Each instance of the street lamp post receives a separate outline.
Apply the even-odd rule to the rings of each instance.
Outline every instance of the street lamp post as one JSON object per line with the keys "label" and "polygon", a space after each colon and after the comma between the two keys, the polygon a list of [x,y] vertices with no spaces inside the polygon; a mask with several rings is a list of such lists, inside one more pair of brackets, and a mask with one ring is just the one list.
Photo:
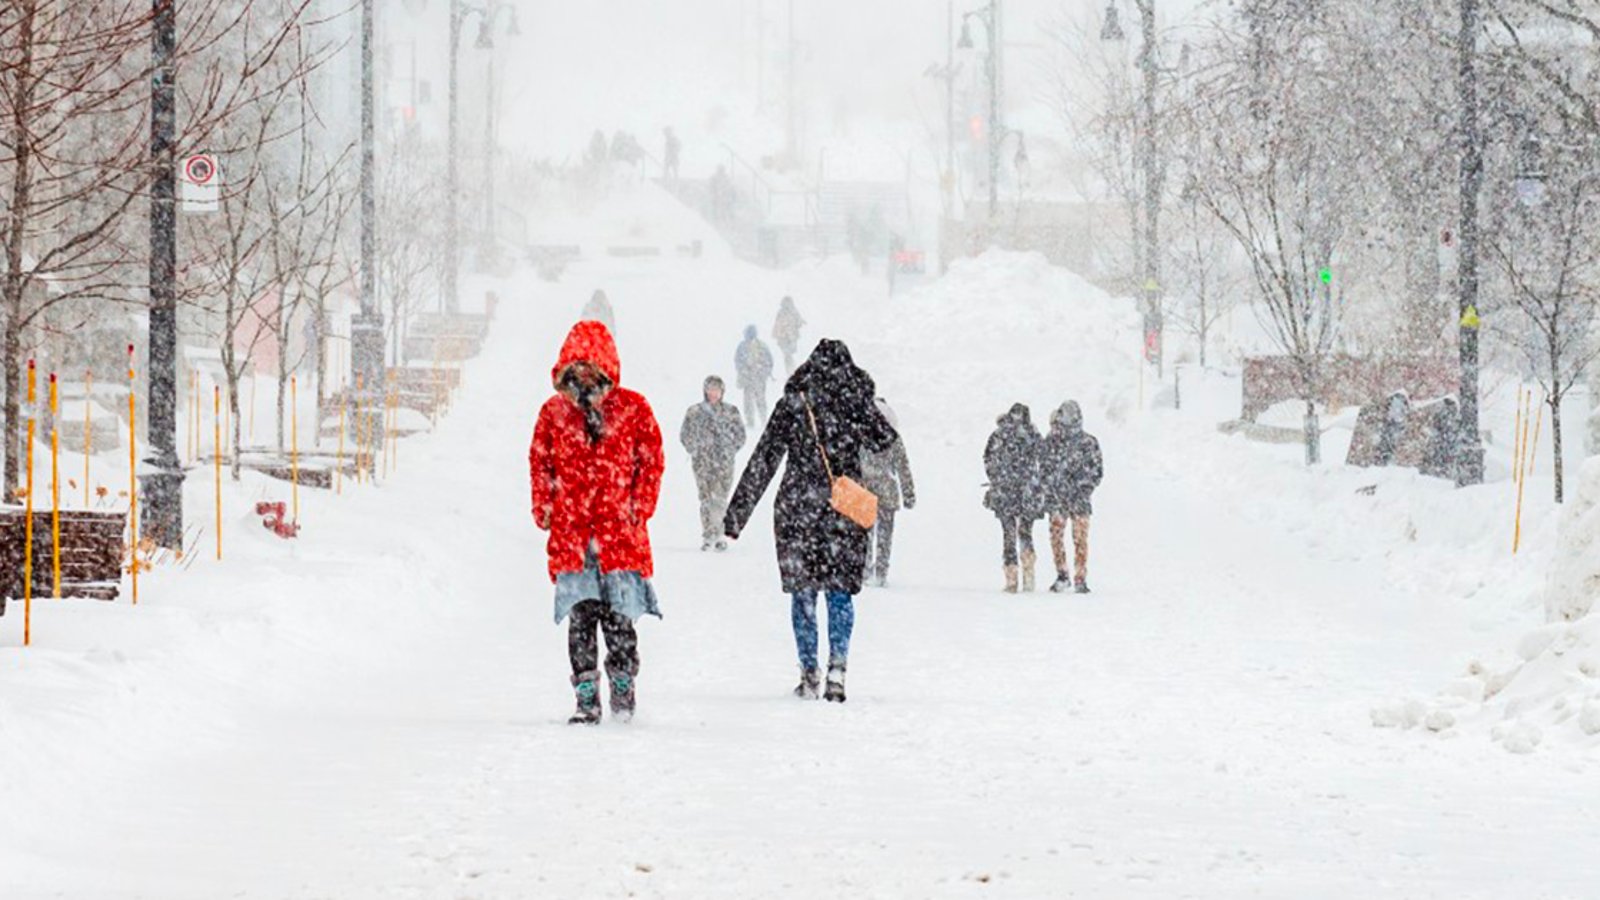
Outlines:
{"label": "street lamp post", "polygon": [[181,550],[183,531],[182,488],[184,474],[176,451],[177,379],[176,235],[176,194],[175,79],[176,21],[175,0],[152,0],[152,69],[150,163],[152,167],[147,368],[149,391],[146,434],[152,455],[145,461],[151,468],[141,476],[142,535],[161,548]]}
{"label": "street lamp post", "polygon": [[459,0],[451,0],[449,12],[448,85],[445,269],[443,276],[443,301],[445,312],[453,314],[459,312],[458,278],[460,261],[459,216],[458,212],[459,172],[458,146],[459,136],[459,48],[461,32],[468,15],[476,15],[482,17],[476,47],[491,48],[493,27],[501,12],[510,12],[509,34],[519,34],[515,7],[500,0],[492,0],[485,6],[472,5]]}
{"label": "street lamp post", "polygon": [[[350,331],[352,383],[361,385],[362,397],[358,398],[357,408],[370,410],[378,408],[372,399],[380,393],[384,370],[383,317],[376,298],[376,233],[378,228],[375,191],[375,103],[374,66],[375,0],[362,0],[360,46],[361,69],[360,84],[360,237],[361,277],[359,288],[359,312],[352,317]],[[361,427],[366,428],[372,423],[363,423]]]}
{"label": "street lamp post", "polygon": [[1458,256],[1458,293],[1460,375],[1459,390],[1460,421],[1456,462],[1456,480],[1458,487],[1479,484],[1483,482],[1485,451],[1481,443],[1479,428],[1479,318],[1477,303],[1479,290],[1478,247],[1479,234],[1478,205],[1483,176],[1483,136],[1479,119],[1477,88],[1476,47],[1480,25],[1479,0],[1460,0],[1460,32],[1458,40],[1458,66],[1461,157],[1459,178],[1460,200],[1460,244]]}
{"label": "street lamp post", "polygon": [[998,181],[999,177],[1001,144],[1005,135],[1002,104],[1002,26],[1000,0],[990,0],[985,8],[964,14],[959,46],[965,50],[973,47],[969,21],[976,16],[984,25],[988,41],[985,59],[986,74],[989,90],[989,112],[987,125],[989,214],[992,220],[999,213]]}
{"label": "street lamp post", "polygon": [[[1142,289],[1146,361],[1155,364],[1159,373],[1163,366],[1163,338],[1164,320],[1161,301],[1159,220],[1162,185],[1162,172],[1157,143],[1157,97],[1159,74],[1155,0],[1133,0],[1140,14],[1143,45],[1140,60],[1144,83],[1142,102],[1141,152],[1145,186],[1145,208]],[[1104,41],[1121,41],[1127,39],[1118,19],[1116,0],[1109,0],[1101,36]]]}

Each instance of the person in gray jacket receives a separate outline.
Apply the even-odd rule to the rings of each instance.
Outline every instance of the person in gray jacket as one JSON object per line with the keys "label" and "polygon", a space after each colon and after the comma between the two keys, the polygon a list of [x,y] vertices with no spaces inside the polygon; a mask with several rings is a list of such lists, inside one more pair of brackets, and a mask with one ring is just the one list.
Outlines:
{"label": "person in gray jacket", "polygon": [[738,407],[724,402],[725,386],[721,377],[713,375],[704,380],[703,401],[688,408],[682,427],[680,440],[690,454],[699,496],[703,542],[701,550],[727,550],[727,543],[722,535],[723,523],[732,486],[737,452],[746,442],[746,433]]}
{"label": "person in gray jacket", "polygon": [[[908,510],[915,507],[915,487],[903,440],[898,437],[889,448],[879,451],[864,449],[861,456],[862,485],[879,498],[878,516],[873,540],[869,543],[865,579],[870,584],[881,588],[886,583],[891,556],[896,512],[903,507]],[[876,398],[876,406],[898,434],[897,417],[883,398]]]}

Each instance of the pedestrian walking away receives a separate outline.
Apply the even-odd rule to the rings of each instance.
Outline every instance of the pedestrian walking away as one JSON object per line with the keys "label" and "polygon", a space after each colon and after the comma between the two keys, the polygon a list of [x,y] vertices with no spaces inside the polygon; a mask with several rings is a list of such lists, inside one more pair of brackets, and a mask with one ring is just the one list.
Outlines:
{"label": "pedestrian walking away", "polygon": [[647,399],[620,385],[620,362],[611,333],[599,322],[583,320],[570,329],[551,374],[556,392],[541,407],[529,451],[533,519],[539,528],[548,532],[548,569],[555,586],[555,623],[570,618],[568,647],[577,706],[571,724],[598,724],[601,716],[597,630],[604,632],[611,705],[615,719],[629,721],[635,709],[639,660],[635,622],[646,614],[661,615],[654,587],[648,524],[656,509],[664,466],[661,433]]}
{"label": "pedestrian walking away", "polygon": [[1041,437],[1031,422],[1031,412],[1025,404],[1017,403],[997,420],[997,427],[988,440],[984,454],[984,462],[989,484],[984,503],[1000,521],[1003,541],[1002,558],[1006,591],[1014,594],[1019,588],[1019,570],[1022,591],[1034,591],[1036,558],[1032,531],[1034,522],[1043,517],[1044,501],[1040,475]]}
{"label": "pedestrian walking away", "polygon": [[[1079,594],[1088,593],[1089,524],[1092,513],[1091,496],[1103,478],[1103,462],[1098,439],[1084,431],[1081,408],[1076,401],[1068,400],[1051,415],[1050,432],[1043,442],[1042,467],[1046,504],[1050,517],[1051,544],[1057,577],[1049,590],[1060,593],[1071,587]],[[1074,550],[1074,573],[1069,573],[1065,543],[1069,524]]]}
{"label": "pedestrian walking away", "polygon": [[663,178],[671,184],[676,184],[679,179],[679,162],[681,150],[681,142],[671,127],[665,127],[664,133]]}
{"label": "pedestrian walking away", "polygon": [[804,699],[816,699],[819,690],[817,596],[823,592],[827,599],[829,659],[824,697],[833,702],[845,702],[845,680],[854,620],[853,597],[861,591],[869,532],[832,507],[832,477],[859,479],[862,452],[887,452],[898,439],[894,429],[873,404],[875,390],[872,378],[854,363],[845,343],[824,339],[791,377],[739,480],[725,519],[725,534],[737,539],[782,463],[784,470],[774,506],[776,552],[782,587],[791,600],[791,617],[801,674],[795,694]]}
{"label": "pedestrian walking away", "polygon": [[[868,549],[868,558],[864,576],[869,583],[878,587],[885,586],[889,571],[897,512],[902,508],[909,510],[915,507],[915,487],[903,439],[898,436],[887,451],[864,450],[862,454],[862,484],[878,498],[878,517]],[[877,398],[876,407],[898,434],[899,428],[897,418],[884,398]]]}
{"label": "pedestrian walking away", "polygon": [[770,350],[758,336],[758,328],[754,325],[748,325],[744,332],[744,339],[737,348],[735,362],[737,384],[743,392],[745,421],[751,429],[761,428],[767,417],[766,391],[768,383],[773,380],[774,361]]}
{"label": "pedestrian walking away", "polygon": [[600,322],[606,327],[607,331],[614,335],[615,331],[614,312],[607,295],[603,290],[596,289],[583,308],[580,314],[580,320],[588,320]]}
{"label": "pedestrian walking away", "polygon": [[798,312],[792,297],[784,295],[773,328],[772,335],[783,356],[786,375],[792,375],[795,367],[795,358],[798,352],[801,335],[805,322]]}
{"label": "pedestrian walking away", "polygon": [[723,524],[735,469],[737,452],[746,442],[746,431],[737,406],[724,402],[725,385],[720,377],[713,375],[704,380],[703,400],[687,409],[679,438],[690,455],[699,497],[702,534],[702,550],[724,550],[728,547],[723,534]]}

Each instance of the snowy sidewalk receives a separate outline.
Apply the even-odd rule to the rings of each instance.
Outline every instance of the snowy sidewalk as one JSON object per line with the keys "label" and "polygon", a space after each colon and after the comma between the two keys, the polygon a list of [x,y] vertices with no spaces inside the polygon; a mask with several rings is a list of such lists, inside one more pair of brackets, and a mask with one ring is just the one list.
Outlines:
{"label": "snowy sidewalk", "polygon": [[[518,289],[449,421],[406,453],[394,484],[326,510],[267,616],[313,615],[312,625],[271,624],[225,685],[161,684],[181,707],[173,735],[145,735],[121,763],[53,772],[51,790],[20,791],[0,827],[4,897],[899,897],[1582,896],[1590,887],[1579,867],[1544,864],[1585,853],[1596,815],[1579,778],[1527,759],[1372,729],[1369,708],[1448,664],[1464,630],[1427,605],[1402,605],[1369,563],[1327,561],[1271,516],[1233,502],[1207,465],[1187,465],[1195,433],[1108,422],[1097,330],[1074,331],[1064,362],[994,326],[1021,358],[1007,358],[972,332],[973,357],[915,359],[886,345],[902,337],[861,311],[882,307],[875,281],[802,301],[812,337],[836,333],[852,341],[907,425],[922,503],[902,517],[893,587],[860,598],[848,705],[795,702],[792,640],[771,554],[769,499],[745,538],[725,557],[698,553],[692,480],[676,444],[678,423],[707,372],[726,368],[744,321],[767,322],[786,281],[742,266],[678,264],[579,266],[564,285]],[[617,307],[624,379],[650,396],[673,450],[655,536],[665,619],[643,624],[639,719],[627,727],[569,728],[564,629],[552,626],[540,535],[527,519],[526,441],[556,348],[588,285],[604,284]],[[1094,525],[1095,595],[1000,595],[996,522],[975,504],[984,425],[1003,409],[985,393],[1021,365],[1051,374],[1017,393],[1081,392],[1106,448],[1108,477]],[[42,748],[12,747],[43,778]],[[919,346],[938,345],[931,320]]]}

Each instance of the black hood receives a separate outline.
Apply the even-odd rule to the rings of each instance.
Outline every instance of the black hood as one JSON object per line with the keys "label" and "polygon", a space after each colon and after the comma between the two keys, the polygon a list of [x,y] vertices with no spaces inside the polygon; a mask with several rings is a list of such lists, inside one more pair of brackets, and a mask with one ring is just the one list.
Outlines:
{"label": "black hood", "polygon": [[843,342],[835,339],[822,339],[808,359],[797,368],[786,384],[786,393],[802,393],[816,398],[833,397],[856,399],[869,404],[875,393],[875,386],[870,376],[855,364],[848,348]]}
{"label": "black hood", "polygon": [[1003,426],[1023,427],[1032,428],[1031,413],[1028,407],[1021,403],[1016,403],[1004,414],[997,418],[997,424]]}

